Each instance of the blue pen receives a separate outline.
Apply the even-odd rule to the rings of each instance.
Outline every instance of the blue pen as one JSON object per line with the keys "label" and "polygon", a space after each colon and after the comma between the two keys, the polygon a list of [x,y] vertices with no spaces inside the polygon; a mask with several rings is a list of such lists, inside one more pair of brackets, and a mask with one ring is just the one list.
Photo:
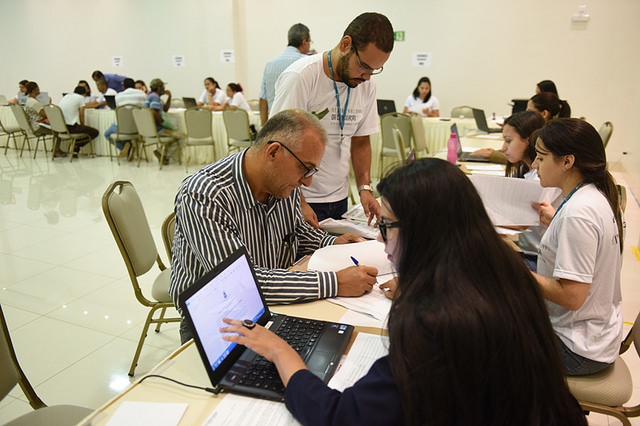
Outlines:
{"label": "blue pen", "polygon": [[359,261],[357,259],[352,256],[350,256],[351,259],[356,266],[359,266]]}

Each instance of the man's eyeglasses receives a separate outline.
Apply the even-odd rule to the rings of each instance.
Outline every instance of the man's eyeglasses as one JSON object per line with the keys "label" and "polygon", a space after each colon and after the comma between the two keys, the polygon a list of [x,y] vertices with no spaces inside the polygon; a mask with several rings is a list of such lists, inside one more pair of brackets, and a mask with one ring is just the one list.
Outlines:
{"label": "man's eyeglasses", "polygon": [[372,68],[367,65],[363,65],[359,56],[358,50],[357,49],[355,43],[352,43],[352,46],[355,52],[357,61],[359,66],[363,71],[369,75],[375,75],[379,74],[383,71],[383,67],[375,69]]}
{"label": "man's eyeglasses", "polygon": [[318,168],[311,169],[294,153],[286,146],[281,142],[277,141],[268,141],[267,144],[269,145],[273,143],[277,143],[279,144],[285,149],[303,166],[306,171],[304,175],[305,179],[312,176],[319,171]]}
{"label": "man's eyeglasses", "polygon": [[384,242],[388,241],[387,240],[387,230],[393,228],[398,228],[400,227],[400,223],[399,221],[393,222],[388,222],[383,219],[381,219],[377,224],[380,231],[381,236]]}

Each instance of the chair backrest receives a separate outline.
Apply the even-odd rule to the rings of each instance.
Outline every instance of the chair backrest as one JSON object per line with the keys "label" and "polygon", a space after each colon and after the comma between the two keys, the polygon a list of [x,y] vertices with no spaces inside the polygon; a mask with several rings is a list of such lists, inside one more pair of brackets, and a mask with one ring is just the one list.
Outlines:
{"label": "chair backrest", "polygon": [[140,135],[146,138],[157,138],[158,134],[155,119],[153,113],[150,108],[143,107],[145,108],[137,108],[132,111],[133,118],[136,125],[137,130]]}
{"label": "chair backrest", "polygon": [[251,134],[248,113],[244,110],[239,108],[234,110],[230,109],[225,109],[223,112],[223,118],[228,138],[242,141],[247,140],[251,140]]}
{"label": "chair backrest", "polygon": [[427,144],[426,137],[423,120],[422,116],[418,114],[412,114],[410,120],[411,118],[411,123],[414,145],[416,155],[420,157],[429,155],[429,150]]}
{"label": "chair backrest", "polygon": [[392,133],[394,142],[398,156],[399,161],[402,165],[406,164],[405,148],[404,139],[401,131],[395,124],[392,129]]}
{"label": "chair backrest", "polygon": [[130,135],[134,135],[138,133],[137,127],[135,122],[133,118],[133,110],[140,107],[133,105],[121,105],[116,108],[116,118],[118,133],[123,135],[125,134]]}
{"label": "chair backrest", "polygon": [[390,113],[382,115],[380,120],[381,132],[383,147],[393,149],[396,147],[393,137],[392,130],[395,125],[402,133],[406,145],[410,143],[412,136],[412,129],[410,116],[406,114],[395,112],[397,113]]}
{"label": "chair backrest", "polygon": [[247,102],[249,105],[252,111],[257,112],[259,112],[260,109],[259,104],[259,99],[251,99],[247,100]]}
{"label": "chair backrest", "polygon": [[171,212],[164,221],[161,228],[163,241],[169,260],[170,262],[172,259],[172,249],[173,239],[175,231],[175,212]]}
{"label": "chair backrest", "polygon": [[0,106],[4,106],[8,104],[8,101],[5,95],[0,95]]}
{"label": "chair backrest", "polygon": [[451,109],[450,117],[455,118],[474,118],[473,111],[472,107],[468,106],[458,106]]}
{"label": "chair backrest", "polygon": [[[117,181],[109,185],[102,198],[102,207],[105,217],[122,255],[132,280],[137,285],[136,278],[148,272],[159,259],[157,250],[140,198],[132,183],[127,181]],[[165,268],[160,261],[161,269]]]}
{"label": "chair backrest", "polygon": [[599,129],[598,131],[601,137],[605,149],[611,137],[613,130],[613,124],[609,121],[605,121]]}
{"label": "chair backrest", "polygon": [[33,134],[32,133],[32,129],[29,121],[23,108],[18,104],[13,104],[9,106],[21,130],[29,135]]}
{"label": "chair backrest", "polygon": [[187,134],[187,138],[194,138],[198,139],[211,138],[213,141],[212,118],[212,112],[203,108],[193,108],[185,111],[184,115]]}
{"label": "chair backrest", "polygon": [[64,116],[60,107],[54,104],[45,104],[43,108],[51,126],[51,130],[56,133],[69,134],[66,123],[64,119]]}

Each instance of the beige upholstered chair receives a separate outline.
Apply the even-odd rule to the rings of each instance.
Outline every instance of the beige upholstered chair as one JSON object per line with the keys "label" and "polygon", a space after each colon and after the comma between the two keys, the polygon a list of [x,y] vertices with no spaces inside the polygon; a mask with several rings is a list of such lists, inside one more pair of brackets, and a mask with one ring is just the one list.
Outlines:
{"label": "beige upholstered chair", "polygon": [[[21,127],[15,127],[6,125],[0,121],[0,137],[6,136],[7,137],[6,141],[4,153],[6,155],[8,150],[11,139],[13,138],[15,150],[19,149],[17,140],[15,135],[23,135]],[[24,148],[25,139],[23,141],[22,149]],[[22,155],[22,150],[20,154]]]}
{"label": "beige upholstered chair", "polygon": [[455,107],[451,110],[450,117],[455,118],[474,118],[472,107],[468,106],[459,106]]}
{"label": "beige upholstered chair", "polygon": [[[630,400],[633,389],[632,377],[628,367],[622,358],[618,357],[614,365],[598,373],[585,376],[567,376],[567,382],[571,392],[580,404],[583,410],[597,412],[615,417],[626,426],[631,426],[629,418],[640,416],[640,404],[630,407],[623,405]],[[624,353],[629,347],[632,342],[639,357],[640,355],[640,313],[636,318],[634,325],[626,338],[621,345],[620,354]]]}
{"label": "beige upholstered chair", "polygon": [[259,112],[260,108],[259,105],[259,99],[251,99],[247,100],[247,102],[249,105],[252,111],[257,112]]}
{"label": "beige upholstered chair", "polygon": [[[165,317],[166,310],[174,306],[169,295],[170,269],[165,267],[159,255],[140,199],[137,192],[131,183],[127,181],[116,181],[109,186],[102,197],[102,207],[104,215],[118,246],[128,271],[136,299],[149,310],[138,344],[128,375],[133,376],[150,324],[157,324],[156,332],[160,331],[161,324],[169,322],[180,322],[180,317]],[[153,284],[150,297],[144,295],[137,278],[144,275],[151,270],[155,263],[159,267],[159,273]],[[159,316],[154,318],[155,311],[160,311]]]}
{"label": "beige upholstered chair", "polygon": [[[193,108],[185,111],[184,115],[187,134],[183,148],[183,152],[190,147],[205,146],[211,146],[214,162],[217,158],[216,149],[212,126],[212,113],[208,109],[200,108]],[[188,174],[189,155],[183,155],[185,158],[185,168]]]}
{"label": "beige upholstered chair", "polygon": [[[110,139],[109,148],[109,155],[112,162],[113,156],[113,150],[117,149],[112,145],[119,141],[128,142],[134,146],[139,135],[136,124],[133,118],[133,110],[140,107],[133,105],[121,105],[115,109],[117,132],[110,135]],[[116,157],[118,165],[120,164],[118,153],[116,151]]]}
{"label": "beige upholstered chair", "polygon": [[4,106],[8,105],[8,101],[5,95],[0,95],[0,106]]}
{"label": "beige upholstered chair", "polygon": [[412,138],[412,129],[410,116],[406,114],[397,113],[388,113],[381,116],[380,121],[382,145],[380,150],[379,163],[379,172],[381,177],[383,175],[384,157],[397,158],[401,163],[405,161],[407,153],[405,148],[404,152],[398,151],[392,130],[395,126],[402,134],[404,143],[409,144]]}
{"label": "beige upholstered chair", "polygon": [[34,154],[33,158],[35,159],[37,154],[38,147],[41,140],[42,140],[44,153],[47,154],[46,141],[46,137],[49,135],[40,135],[38,136],[34,134],[30,123],[23,108],[17,104],[11,104],[10,107],[22,132],[24,139],[22,146],[20,155],[22,156],[23,151],[25,143],[30,147],[29,139],[36,138],[36,145],[34,150]]}
{"label": "beige upholstered chair", "polygon": [[68,130],[62,111],[59,106],[52,104],[46,104],[43,108],[51,126],[51,129],[54,135],[54,142],[52,150],[52,161],[55,157],[55,153],[59,147],[61,141],[65,140],[70,142],[68,153],[70,163],[73,159],[73,155],[75,146],[78,141],[88,140],[91,150],[92,155],[95,155],[90,135],[83,133],[72,133]]}
{"label": "beige upholstered chair", "polygon": [[603,142],[604,147],[606,148],[608,144],[612,134],[613,130],[613,124],[609,121],[607,121],[602,124],[598,131],[600,135]]}
{"label": "beige upholstered chair", "polygon": [[172,257],[172,248],[173,240],[175,229],[175,212],[171,212],[163,222],[161,230],[162,234],[163,241],[168,258],[171,263]]}
{"label": "beige upholstered chair", "polygon": [[172,136],[159,135],[153,113],[150,108],[146,107],[132,110],[133,116],[139,135],[137,142],[137,151],[138,159],[137,166],[139,166],[143,154],[148,162],[146,147],[153,145],[161,147],[160,167],[162,170],[167,147],[170,143],[179,142],[179,138]]}
{"label": "beige upholstered chair", "polygon": [[1,332],[0,341],[0,400],[4,398],[16,385],[20,386],[24,394],[34,411],[21,416],[11,421],[3,424],[16,426],[21,425],[37,426],[42,425],[75,425],[92,413],[91,409],[70,405],[47,406],[39,397],[30,383],[20,365],[12,342],[7,323],[0,304],[0,328]]}
{"label": "beige upholstered chair", "polygon": [[250,146],[253,141],[248,114],[245,110],[239,109],[234,110],[230,109],[225,109],[223,112],[223,119],[227,134],[228,154],[233,150],[239,151]]}
{"label": "beige upholstered chair", "polygon": [[392,129],[393,140],[395,145],[396,152],[399,154],[398,157],[400,164],[405,165],[406,163],[406,155],[402,155],[406,153],[404,140],[403,135],[399,128],[395,124]]}
{"label": "beige upholstered chair", "polygon": [[429,150],[427,144],[426,137],[423,120],[422,116],[418,114],[411,114],[411,123],[414,145],[415,153],[417,158],[421,158],[429,156]]}

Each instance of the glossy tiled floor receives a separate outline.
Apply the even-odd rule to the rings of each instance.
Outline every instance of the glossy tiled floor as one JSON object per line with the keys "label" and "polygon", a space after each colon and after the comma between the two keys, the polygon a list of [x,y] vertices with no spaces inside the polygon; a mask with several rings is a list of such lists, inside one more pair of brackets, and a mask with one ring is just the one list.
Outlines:
{"label": "glossy tiled floor", "polygon": [[[134,299],[124,264],[102,214],[101,197],[108,184],[117,179],[131,180],[139,192],[162,258],[167,259],[160,236],[160,224],[172,209],[175,191],[186,174],[182,166],[172,164],[159,171],[156,163],[142,164],[139,169],[126,161],[120,166],[106,158],[81,158],[73,162],[46,159],[40,154],[34,162],[27,154],[21,159],[11,149],[6,156],[0,154],[0,298],[22,366],[41,397],[48,404],[68,403],[96,408],[127,387],[132,380],[127,374],[146,312]],[[627,211],[627,241],[623,269],[624,311],[626,321],[632,321],[640,308],[640,290],[632,288],[640,274],[640,264],[631,254],[630,245],[637,245],[640,232],[640,208],[630,192]],[[151,332],[143,349],[134,379],[147,372],[179,345],[177,325],[168,324],[158,334]],[[0,424],[31,409],[17,387],[0,404]],[[591,415],[590,423],[596,425],[619,424],[603,416]],[[626,357],[635,372],[640,372],[640,361],[631,349]],[[620,183],[625,183],[623,174],[616,174]],[[632,401],[640,401],[639,388]],[[640,388],[640,376],[635,384]]]}

